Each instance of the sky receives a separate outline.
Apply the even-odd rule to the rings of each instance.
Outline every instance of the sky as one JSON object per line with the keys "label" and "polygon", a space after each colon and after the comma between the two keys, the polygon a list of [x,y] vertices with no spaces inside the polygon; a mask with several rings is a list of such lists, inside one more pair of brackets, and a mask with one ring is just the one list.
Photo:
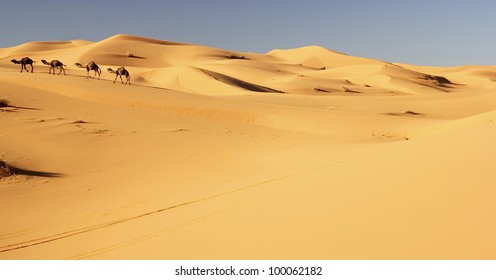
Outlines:
{"label": "sky", "polygon": [[228,1],[224,0],[119,0],[63,0],[0,0],[0,49],[34,41],[65,41],[75,39],[99,41],[117,34],[130,34],[164,40],[203,45],[233,51],[265,53],[273,49],[288,49],[311,45],[317,45],[351,55],[419,65],[455,66],[460,65],[496,65],[496,1],[490,0],[414,0],[251,0]]}

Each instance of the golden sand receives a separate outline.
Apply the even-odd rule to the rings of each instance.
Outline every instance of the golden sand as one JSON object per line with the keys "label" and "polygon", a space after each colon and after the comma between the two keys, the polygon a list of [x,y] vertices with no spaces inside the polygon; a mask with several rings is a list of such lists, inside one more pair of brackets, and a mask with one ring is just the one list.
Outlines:
{"label": "golden sand", "polygon": [[[0,179],[0,259],[496,259],[496,202],[496,177],[494,173],[496,153],[496,68],[487,66],[427,67],[399,64],[350,56],[314,46],[288,50],[275,50],[265,54],[243,53],[126,35],[117,35],[102,41],[35,42],[0,50],[0,99],[8,100],[10,106],[0,108],[0,160],[6,162],[16,175]],[[86,70],[76,67],[73,63],[85,64],[93,59],[103,70],[101,80],[86,78]],[[51,75],[41,59],[63,61],[68,76]],[[131,86],[123,84],[105,69],[125,66],[131,74]],[[20,67],[9,62],[26,56],[36,61],[34,73],[19,73]]]}

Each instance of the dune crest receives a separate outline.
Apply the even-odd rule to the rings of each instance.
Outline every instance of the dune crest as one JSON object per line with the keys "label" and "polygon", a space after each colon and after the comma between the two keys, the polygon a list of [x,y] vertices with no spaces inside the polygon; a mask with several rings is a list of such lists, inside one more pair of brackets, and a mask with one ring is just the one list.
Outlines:
{"label": "dune crest", "polygon": [[[174,68],[191,67],[219,73],[223,77],[231,77],[242,82],[231,82],[225,83],[226,79],[218,79],[210,74],[210,84],[216,84],[217,89],[226,94],[237,94],[248,91],[263,92],[268,91],[310,95],[347,95],[351,93],[381,95],[434,93],[456,91],[459,86],[466,85],[489,89],[493,86],[491,71],[480,70],[467,72],[464,68],[451,69],[446,73],[438,73],[439,70],[428,68],[403,66],[377,60],[352,56],[318,46],[308,46],[294,49],[270,51],[266,54],[257,54],[237,52],[196,45],[154,39],[124,34],[119,34],[97,42],[75,40],[64,42],[34,42],[0,50],[0,56],[3,62],[21,56],[31,56],[35,61],[48,58],[69,61],[68,65],[79,63],[85,64],[93,60],[104,66],[133,67],[139,81],[144,85],[157,86],[199,93],[195,86],[188,85],[182,88],[177,85],[190,83],[177,83],[178,75],[175,80],[168,74],[174,72]],[[440,84],[426,78],[446,75],[454,83],[449,85]],[[164,73],[163,79],[159,78],[157,73]]]}

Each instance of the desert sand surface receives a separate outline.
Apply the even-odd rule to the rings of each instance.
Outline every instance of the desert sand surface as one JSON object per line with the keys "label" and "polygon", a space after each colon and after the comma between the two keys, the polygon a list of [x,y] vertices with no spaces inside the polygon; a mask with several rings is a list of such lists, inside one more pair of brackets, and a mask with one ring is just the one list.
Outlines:
{"label": "desert sand surface", "polygon": [[[494,174],[496,153],[496,66],[427,67],[388,62],[351,56],[316,46],[271,51],[265,54],[244,53],[128,35],[117,35],[101,41],[34,42],[0,50],[0,99],[6,100],[9,106],[0,108],[0,157],[14,174],[0,179],[0,259],[496,259],[496,178]],[[48,75],[48,68],[40,59],[57,59],[66,64],[67,75]],[[100,80],[86,77],[86,69],[77,68],[74,63],[85,64],[93,60],[99,64],[103,72]],[[105,69],[125,66],[131,74],[131,85],[124,85]],[[26,56],[35,60],[34,73],[20,73],[20,66],[9,62]]]}

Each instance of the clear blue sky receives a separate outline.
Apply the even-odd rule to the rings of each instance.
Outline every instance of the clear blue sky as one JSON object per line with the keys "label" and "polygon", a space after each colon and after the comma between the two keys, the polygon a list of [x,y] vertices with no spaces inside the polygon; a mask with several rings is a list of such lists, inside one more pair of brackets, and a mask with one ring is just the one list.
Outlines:
{"label": "clear blue sky", "polygon": [[412,64],[449,66],[471,64],[496,65],[496,0],[431,0],[314,0],[239,0],[235,1],[219,0],[140,0],[80,0],[76,1],[40,0],[1,0],[0,11],[0,48],[12,46],[31,41],[55,41],[77,39],[97,41],[119,33],[124,33],[166,40],[205,45],[230,50],[263,53],[276,48],[284,49],[312,45],[318,45],[352,55]]}

